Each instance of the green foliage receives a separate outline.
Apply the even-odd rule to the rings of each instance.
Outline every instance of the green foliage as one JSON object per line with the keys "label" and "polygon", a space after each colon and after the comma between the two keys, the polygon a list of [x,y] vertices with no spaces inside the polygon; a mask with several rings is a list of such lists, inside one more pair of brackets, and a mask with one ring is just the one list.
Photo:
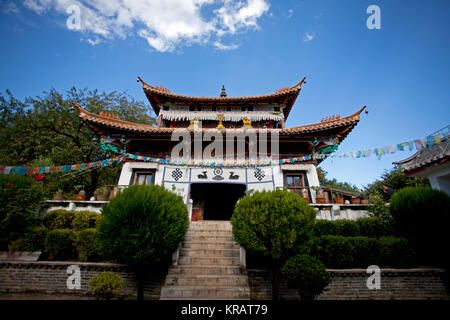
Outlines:
{"label": "green foliage", "polygon": [[367,208],[368,212],[369,212],[370,216],[378,218],[381,221],[385,224],[392,224],[392,216],[390,215],[389,208],[386,204],[384,200],[382,195],[377,192],[376,193],[370,196],[370,204]]}
{"label": "green foliage", "polygon": [[96,229],[90,228],[92,229],[86,229],[79,231],[75,240],[75,244],[78,255],[79,261],[86,262],[91,262],[98,261],[100,258],[98,254],[97,245],[97,233]]}
{"label": "green foliage", "polygon": [[329,268],[365,268],[370,265],[376,265],[394,267],[410,267],[414,266],[415,260],[414,253],[407,239],[401,238],[387,237],[375,238],[358,236],[354,237],[333,236],[332,235],[319,237],[318,255],[321,261]]}
{"label": "green foliage", "polygon": [[102,210],[103,217],[98,228],[98,237],[100,249],[104,256],[129,265],[136,266],[148,265],[157,263],[175,251],[183,239],[187,229],[188,221],[187,208],[180,197],[158,185],[151,185],[147,186],[130,186],[104,206]]}
{"label": "green foliage", "polygon": [[313,228],[315,217],[315,210],[297,195],[283,190],[270,191],[256,192],[251,195],[246,195],[237,202],[231,221],[235,240],[242,246],[248,250],[270,257],[274,262],[279,261],[281,262],[296,253],[308,253],[312,244]]}
{"label": "green foliage", "polygon": [[[87,125],[78,118],[79,112],[73,107],[72,100],[93,113],[104,111],[119,115],[122,120],[131,121],[146,124],[152,124],[156,122],[145,103],[137,101],[128,94],[115,92],[107,93],[100,93],[96,90],[90,91],[86,89],[80,90],[72,88],[63,95],[52,88],[41,97],[27,98],[22,101],[17,99],[7,90],[6,95],[0,94],[0,165],[27,165],[31,164],[50,165],[62,165],[91,162],[110,158],[112,154],[101,149],[98,137]],[[80,172],[74,171],[67,173],[54,173],[46,175],[43,182],[48,195],[54,194],[56,190],[61,189],[64,194],[75,194],[75,185],[86,191],[87,198],[91,197],[97,186],[116,183],[120,170],[120,166],[109,167]]]}
{"label": "green foliage", "polygon": [[48,212],[47,212],[44,217],[44,224],[47,228],[52,230],[57,229],[68,229],[72,228],[72,224],[74,220],[76,213],[75,211],[67,210],[56,210]]}
{"label": "green foliage", "polygon": [[390,221],[388,222],[380,218],[376,217],[369,217],[365,218],[360,218],[354,222],[358,225],[359,231],[359,236],[376,237],[380,237],[393,235],[393,225]]}
{"label": "green foliage", "polygon": [[27,228],[26,232],[23,238],[16,239],[9,244],[8,249],[10,251],[44,251],[45,239],[49,229],[40,226],[36,226]]}
{"label": "green foliage", "polygon": [[117,273],[109,272],[105,272],[97,275],[92,278],[89,283],[89,288],[94,291],[95,295],[100,299],[110,299],[115,297],[119,295],[122,289],[123,285],[123,279]]}
{"label": "green foliage", "polygon": [[13,175],[0,175],[0,250],[5,250],[10,242],[23,237],[25,232],[28,227],[39,224],[39,213],[44,194],[44,190],[41,183],[33,180],[29,177]]}
{"label": "green foliage", "polygon": [[404,173],[399,166],[394,166],[394,168],[390,170],[385,170],[381,177],[381,179],[377,180],[370,184],[365,188],[364,193],[366,196],[373,195],[381,195],[384,201],[389,203],[390,199],[390,195],[383,191],[383,185],[391,188],[394,190],[399,190],[406,187],[421,186],[426,187],[430,186],[428,179],[426,178],[407,177]]}
{"label": "green foliage", "polygon": [[75,211],[73,220],[71,224],[71,227],[76,230],[81,230],[91,228],[96,228],[98,223],[99,222],[101,218],[101,214],[89,211]]}
{"label": "green foliage", "polygon": [[68,229],[56,229],[48,232],[45,241],[45,251],[48,256],[49,260],[68,260],[72,259],[76,256],[76,252],[74,244],[74,240],[75,236],[74,232]]}
{"label": "green foliage", "polygon": [[314,232],[316,236],[328,235],[351,236],[356,236],[379,237],[391,235],[393,234],[392,225],[384,223],[381,219],[374,217],[370,217],[366,218],[362,218],[355,220],[336,220],[332,221],[326,220],[316,220],[314,227]]}
{"label": "green foliage", "polygon": [[416,250],[419,257],[424,264],[434,264],[440,266],[450,266],[449,255],[442,252],[442,248],[448,248],[450,245],[450,238],[447,233],[450,227],[450,198],[445,192],[424,187],[407,187],[397,192],[391,197],[390,210],[394,220],[395,233],[400,236],[408,238]]}
{"label": "green foliage", "polygon": [[408,239],[389,236],[391,237],[382,237],[379,239],[380,249],[380,264],[387,267],[398,268],[405,268],[415,266],[417,265],[415,252],[408,240]]}
{"label": "green foliage", "polygon": [[353,185],[347,182],[343,182],[337,181],[336,177],[332,179],[327,179],[326,176],[328,174],[327,171],[323,170],[322,168],[318,167],[317,172],[319,180],[321,186],[328,187],[345,191],[347,191],[353,193],[358,194],[362,191],[355,185]]}
{"label": "green foliage", "polygon": [[317,258],[304,254],[302,255],[296,255],[289,258],[281,269],[282,273],[288,280],[289,285],[297,289],[300,295],[303,300],[313,300],[322,293],[324,289],[332,280],[331,275],[326,270],[324,266]]}

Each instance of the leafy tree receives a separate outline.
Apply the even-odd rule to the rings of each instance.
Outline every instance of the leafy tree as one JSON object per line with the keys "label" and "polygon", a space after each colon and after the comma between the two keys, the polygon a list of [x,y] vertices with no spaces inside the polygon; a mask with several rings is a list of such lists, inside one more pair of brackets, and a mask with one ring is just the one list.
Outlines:
{"label": "leafy tree", "polygon": [[142,185],[130,186],[104,206],[102,211],[103,217],[98,228],[98,241],[100,252],[104,257],[112,259],[120,263],[128,264],[135,270],[138,283],[138,299],[143,299],[143,288],[145,281],[145,277],[151,268],[162,264],[168,256],[176,250],[183,239],[188,226],[188,214],[187,209],[181,197],[167,190],[163,186],[153,185],[146,186]]}
{"label": "leafy tree", "polygon": [[322,293],[324,289],[332,280],[331,276],[322,263],[316,258],[309,255],[304,254],[300,255],[296,255],[288,259],[282,268],[282,272],[288,280],[290,286],[297,289],[300,295],[302,300],[313,300]]}
{"label": "leafy tree", "polygon": [[[118,115],[121,119],[145,124],[154,124],[155,120],[143,102],[137,101],[126,93],[113,92],[109,93],[100,93],[96,90],[79,90],[73,87],[66,93],[62,94],[53,89],[43,95],[32,98],[27,98],[22,101],[14,97],[11,92],[6,91],[6,95],[0,94],[0,165],[15,165],[54,166],[79,163],[86,163],[105,159],[114,156],[110,152],[106,152],[100,148],[99,136],[95,133],[83,122],[78,117],[78,111],[73,107],[72,102],[76,102],[91,112],[97,113],[101,111],[105,111]],[[84,189],[88,198],[93,195],[94,190],[100,185],[117,183],[120,166],[91,169],[79,172],[59,173],[48,174],[43,183],[50,193],[62,188],[65,193],[72,193]]]}
{"label": "leafy tree", "polygon": [[319,180],[321,186],[333,188],[345,191],[356,193],[360,193],[362,191],[355,185],[353,185],[347,182],[341,182],[339,181],[335,178],[331,179],[327,179],[326,177],[328,173],[328,172],[318,167],[317,172]]}
{"label": "leafy tree", "polygon": [[395,166],[390,170],[385,170],[380,179],[373,182],[365,187],[364,194],[369,195],[380,195],[383,197],[384,201],[389,202],[391,196],[393,192],[387,192],[383,186],[390,188],[394,191],[399,190],[406,187],[416,187],[420,186],[429,187],[430,185],[428,179],[426,178],[407,177],[404,173],[399,166]]}
{"label": "leafy tree", "polygon": [[0,175],[0,250],[5,250],[10,242],[23,237],[28,227],[34,226],[39,224],[39,214],[41,207],[41,201],[44,196],[44,190],[41,183],[34,180],[30,177],[7,175],[8,176]]}
{"label": "leafy tree", "polygon": [[231,220],[235,240],[243,247],[249,251],[267,257],[271,262],[273,299],[278,299],[278,288],[279,284],[278,277],[280,268],[289,257],[298,253],[308,253],[312,245],[313,237],[313,228],[316,214],[313,208],[297,195],[284,190],[255,192],[240,199],[235,208]]}

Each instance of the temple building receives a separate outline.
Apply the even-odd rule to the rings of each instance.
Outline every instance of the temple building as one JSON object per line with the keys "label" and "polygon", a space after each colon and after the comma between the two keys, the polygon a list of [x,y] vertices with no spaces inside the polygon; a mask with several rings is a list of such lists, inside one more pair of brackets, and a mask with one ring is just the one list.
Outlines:
{"label": "temple building", "polygon": [[305,82],[305,78],[295,85],[277,90],[273,93],[255,96],[229,97],[224,86],[218,97],[189,96],[173,93],[165,88],[148,84],[139,77],[144,92],[157,117],[157,125],[153,126],[119,120],[118,116],[104,113],[92,114],[76,104],[79,111],[79,117],[108,142],[127,151],[118,185],[124,187],[135,184],[159,184],[179,194],[189,207],[192,220],[229,220],[238,199],[250,190],[272,190],[284,188],[296,193],[311,203],[316,203],[316,192],[319,182],[316,166],[335,150],[357,124],[364,107],[347,117],[331,116],[324,118],[318,123],[287,128],[285,124]]}

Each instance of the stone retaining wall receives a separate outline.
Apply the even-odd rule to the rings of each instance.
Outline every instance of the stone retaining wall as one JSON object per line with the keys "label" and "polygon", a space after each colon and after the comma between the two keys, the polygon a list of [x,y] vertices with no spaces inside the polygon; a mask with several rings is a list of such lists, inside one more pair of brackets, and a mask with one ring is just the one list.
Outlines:
{"label": "stone retaining wall", "polygon": [[[105,263],[53,262],[42,261],[32,262],[6,261],[0,261],[0,292],[32,292],[55,293],[69,293],[85,295],[91,295],[92,293],[88,286],[90,279],[101,272],[116,272],[125,280],[121,295],[136,295],[136,283],[134,273],[127,267],[119,264]],[[332,275],[333,280],[327,287],[325,292],[320,295],[318,299],[333,300],[364,299],[382,299],[386,300],[397,299],[450,299],[443,282],[444,271],[440,269],[381,269],[381,290],[369,290],[366,285],[367,280],[369,276],[364,269],[355,269],[341,270],[329,269]],[[248,273],[251,295],[251,299],[263,300],[271,298],[271,285],[269,271],[250,269]],[[151,274],[151,278],[145,287],[144,295],[146,299],[159,299],[161,290],[165,280],[166,272],[160,271]],[[81,273],[81,289],[67,289],[67,280],[70,275],[66,271],[71,264],[79,266]],[[280,291],[280,298],[290,300],[300,299],[295,289],[289,289],[286,282],[282,279]]]}
{"label": "stone retaining wall", "polygon": [[[381,288],[378,290],[369,290],[366,285],[369,274],[367,274],[365,269],[344,269],[340,270],[332,269],[328,269],[332,276],[332,282],[326,287],[324,292],[317,298],[321,300],[349,300],[353,299],[388,300],[421,299],[419,300],[438,299],[449,299],[450,297],[445,288],[443,280],[444,270],[440,269],[381,269]],[[248,272],[249,282],[251,293],[251,299],[264,300],[271,299],[271,282],[270,273],[266,270],[258,270],[250,269]],[[296,290],[288,288],[286,281],[282,279],[280,285],[280,299],[291,300],[296,300],[300,298]]]}
{"label": "stone retaining wall", "polygon": [[[33,262],[5,261],[7,262],[0,262],[0,292],[32,292],[55,293],[69,293],[87,295],[92,295],[93,293],[89,288],[89,281],[96,275],[103,272],[114,272],[119,274],[124,280],[123,288],[121,294],[135,296],[137,293],[136,281],[134,273],[127,267],[119,264],[105,263],[56,262],[41,261]],[[159,299],[161,288],[165,280],[165,276],[166,272],[154,272],[144,289],[144,295],[146,299]],[[68,289],[67,284],[67,280],[71,273],[67,273],[69,265],[76,265],[80,268],[81,274],[81,289]]]}

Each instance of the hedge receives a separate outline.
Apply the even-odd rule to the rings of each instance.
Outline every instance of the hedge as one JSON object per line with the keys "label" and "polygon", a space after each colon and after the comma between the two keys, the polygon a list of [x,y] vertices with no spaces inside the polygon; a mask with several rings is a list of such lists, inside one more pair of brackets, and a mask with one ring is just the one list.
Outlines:
{"label": "hedge", "polygon": [[384,223],[381,219],[373,217],[369,217],[367,218],[361,218],[357,220],[336,220],[332,221],[326,220],[316,220],[314,230],[316,236],[330,235],[343,236],[353,236],[380,237],[393,235],[393,226]]}
{"label": "hedge", "polygon": [[71,227],[76,230],[81,230],[85,229],[96,228],[99,222],[101,217],[102,217],[101,214],[89,211],[75,211],[74,213],[74,217],[72,221]]}
{"label": "hedge", "polygon": [[47,235],[45,241],[45,252],[50,260],[69,260],[75,258],[76,254],[75,245],[74,247],[75,234],[72,230],[66,229],[56,229],[50,231]]}
{"label": "hedge", "polygon": [[353,237],[348,237],[327,235],[318,238],[318,255],[320,260],[329,268],[366,268],[370,265],[378,265],[381,267],[411,267],[415,265],[415,258],[414,251],[411,247],[408,240],[403,238],[387,237],[376,238],[359,236]]}
{"label": "hedge", "polygon": [[90,228],[92,229],[86,229],[79,231],[76,237],[75,242],[76,249],[78,256],[79,261],[86,262],[92,262],[99,261],[100,257],[98,253],[96,235],[97,237],[97,233],[96,229]]}
{"label": "hedge", "polygon": [[68,229],[72,228],[72,224],[75,217],[76,212],[75,211],[65,210],[56,210],[48,212],[47,212],[44,217],[44,224],[47,228],[51,230],[58,229]]}
{"label": "hedge", "polygon": [[32,227],[28,228],[26,232],[24,237],[13,241],[9,244],[8,249],[10,251],[43,251],[45,246],[45,241],[47,234],[49,230],[44,227],[40,227]]}

